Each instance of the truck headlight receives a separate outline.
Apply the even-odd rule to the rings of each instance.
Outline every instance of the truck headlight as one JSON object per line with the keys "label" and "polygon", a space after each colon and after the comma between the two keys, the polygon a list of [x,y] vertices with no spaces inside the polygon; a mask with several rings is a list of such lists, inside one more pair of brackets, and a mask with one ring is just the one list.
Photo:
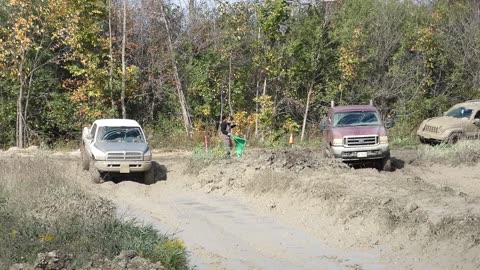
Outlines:
{"label": "truck headlight", "polygon": [[438,128],[438,133],[440,134],[446,131],[446,128],[441,126],[439,127]]}
{"label": "truck headlight", "polygon": [[149,147],[146,152],[144,154],[144,161],[150,161],[152,158],[152,153]]}
{"label": "truck headlight", "polygon": [[343,139],[333,139],[332,145],[337,145],[335,146],[342,145],[343,145]]}
{"label": "truck headlight", "polygon": [[388,136],[379,136],[379,143],[382,144],[388,144]]}
{"label": "truck headlight", "polygon": [[105,153],[102,151],[101,151],[95,147],[92,147],[91,149],[94,160],[101,161],[107,160],[106,159],[106,153]]}

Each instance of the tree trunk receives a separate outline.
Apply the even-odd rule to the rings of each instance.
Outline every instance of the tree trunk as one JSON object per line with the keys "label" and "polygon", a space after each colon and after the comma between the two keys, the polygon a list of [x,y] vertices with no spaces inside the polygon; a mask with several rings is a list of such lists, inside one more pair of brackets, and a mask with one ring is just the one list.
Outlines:
{"label": "tree trunk", "polygon": [[122,83],[121,96],[121,100],[122,118],[126,120],[126,109],[125,102],[126,82],[126,68],[125,57],[126,37],[126,10],[127,0],[123,0],[123,11],[122,40]]}
{"label": "tree trunk", "polygon": [[313,89],[313,84],[311,84],[308,91],[307,95],[307,99],[306,103],[305,110],[302,127],[301,136],[300,141],[303,142],[306,126],[306,125],[308,114],[310,103],[311,93],[312,95]]}
{"label": "tree trunk", "polygon": [[223,95],[223,89],[220,88],[220,117],[219,122],[222,122],[223,118],[224,110]]}
{"label": "tree trunk", "polygon": [[29,139],[29,135],[27,131],[27,127],[28,111],[30,96],[31,91],[32,87],[34,73],[33,71],[29,74],[28,89],[25,99],[25,105],[23,109],[24,111],[23,116],[24,124],[25,122],[24,129],[24,133],[23,133],[27,138],[27,140],[24,140],[27,145],[31,144],[30,143],[28,139]]}
{"label": "tree trunk", "polygon": [[[265,96],[266,94],[267,82],[267,78],[265,75],[263,86],[263,91],[262,96]],[[261,134],[261,141],[264,141],[265,139],[265,130],[263,127]]]}
{"label": "tree trunk", "polygon": [[267,78],[265,76],[264,81],[263,87],[263,91],[262,95],[266,95],[267,82]]}
{"label": "tree trunk", "polygon": [[108,85],[110,93],[111,103],[111,107],[113,113],[115,109],[114,95],[113,90],[113,54],[112,33],[112,16],[111,11],[112,9],[111,4],[111,0],[109,0],[108,3],[108,18],[109,38],[109,81]]}
{"label": "tree trunk", "polygon": [[19,93],[17,99],[17,109],[16,130],[16,145],[19,149],[24,147],[23,143],[24,141],[23,131],[24,127],[23,122],[23,103],[22,105],[23,100],[24,90],[23,69],[23,57],[20,61],[19,66],[19,72],[18,76],[20,85],[19,86]]}
{"label": "tree trunk", "polygon": [[255,113],[255,133],[254,135],[256,139],[258,135],[258,115],[259,109],[258,102],[259,94],[259,90],[260,84],[259,86],[260,81],[258,80],[257,79],[256,88],[256,96]]}
{"label": "tree trunk", "polygon": [[193,29],[195,21],[195,0],[189,0],[188,15],[188,33],[190,38],[190,42],[192,43],[193,46],[194,40],[194,29]]}
{"label": "tree trunk", "polygon": [[191,124],[190,116],[189,116],[187,104],[180,80],[178,72],[177,65],[173,48],[173,44],[171,38],[170,30],[166,16],[164,5],[163,1],[160,1],[160,6],[165,27],[167,34],[167,39],[170,58],[174,75],[175,84],[179,101],[181,107],[184,124],[185,131],[188,137],[190,136]]}
{"label": "tree trunk", "polygon": [[228,84],[228,100],[229,110],[229,114],[231,115],[235,114],[233,112],[231,100],[231,80],[232,66],[231,55],[230,53],[229,62],[229,67]]}

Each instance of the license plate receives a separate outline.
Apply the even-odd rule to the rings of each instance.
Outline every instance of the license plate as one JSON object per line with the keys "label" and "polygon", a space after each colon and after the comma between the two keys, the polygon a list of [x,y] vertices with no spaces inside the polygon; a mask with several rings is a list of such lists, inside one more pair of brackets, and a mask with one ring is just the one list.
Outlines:
{"label": "license plate", "polygon": [[130,173],[129,166],[129,164],[121,164],[120,167],[120,173]]}
{"label": "license plate", "polygon": [[367,157],[367,152],[357,152],[357,156],[358,158],[362,158]]}

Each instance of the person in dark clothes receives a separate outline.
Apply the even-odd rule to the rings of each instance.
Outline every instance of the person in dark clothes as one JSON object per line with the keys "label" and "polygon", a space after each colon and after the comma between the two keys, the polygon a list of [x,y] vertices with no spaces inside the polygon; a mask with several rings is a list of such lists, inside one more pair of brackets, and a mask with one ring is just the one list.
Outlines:
{"label": "person in dark clothes", "polygon": [[233,117],[231,116],[226,116],[222,121],[220,127],[220,136],[223,143],[226,156],[230,156],[230,151],[231,151],[233,147],[233,143],[231,137],[231,129],[235,127],[235,124],[231,123],[233,122]]}

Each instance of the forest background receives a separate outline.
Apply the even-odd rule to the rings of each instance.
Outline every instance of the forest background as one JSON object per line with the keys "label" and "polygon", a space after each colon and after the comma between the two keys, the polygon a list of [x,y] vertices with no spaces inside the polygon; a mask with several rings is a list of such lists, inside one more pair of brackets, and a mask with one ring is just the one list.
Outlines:
{"label": "forest background", "polygon": [[258,0],[254,1],[186,0],[182,2],[166,0],[0,0],[0,147],[39,145],[53,146],[67,142],[78,143],[82,127],[101,117],[124,117],[138,120],[154,137],[153,144],[180,146],[202,141],[205,135],[214,136],[221,116],[232,114],[239,125],[235,133],[261,145],[286,144],[285,134],[294,133],[297,139],[307,143],[320,140],[319,123],[332,99],[338,104],[365,104],[372,100],[384,116],[393,115],[397,123],[391,134],[395,143],[409,143],[415,136],[415,129],[424,118],[438,115],[455,103],[480,97],[480,2],[473,0],[351,0],[319,1]]}

